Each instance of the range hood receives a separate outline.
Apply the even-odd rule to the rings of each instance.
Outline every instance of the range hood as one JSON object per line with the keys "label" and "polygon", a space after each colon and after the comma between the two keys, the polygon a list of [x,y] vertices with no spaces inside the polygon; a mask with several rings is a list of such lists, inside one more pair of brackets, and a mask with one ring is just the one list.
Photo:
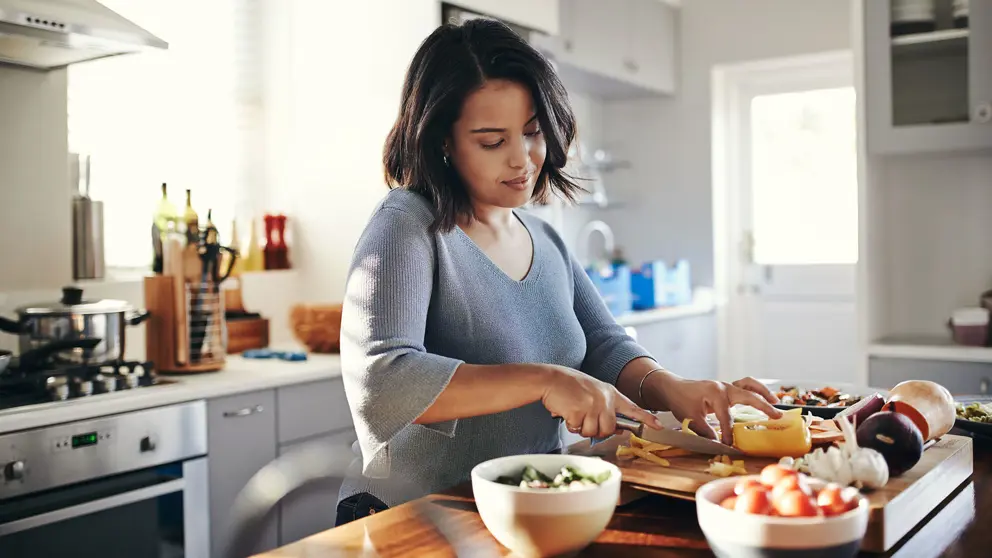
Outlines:
{"label": "range hood", "polygon": [[152,48],[167,49],[168,44],[95,0],[0,0],[0,64],[10,64],[42,70],[61,68],[76,63],[123,54],[133,53]]}

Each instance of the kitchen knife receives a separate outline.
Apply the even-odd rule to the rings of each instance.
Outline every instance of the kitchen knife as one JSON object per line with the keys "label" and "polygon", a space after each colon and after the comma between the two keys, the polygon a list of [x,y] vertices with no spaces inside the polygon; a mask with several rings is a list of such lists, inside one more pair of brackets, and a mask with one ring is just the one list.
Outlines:
{"label": "kitchen knife", "polygon": [[727,455],[732,457],[743,456],[742,452],[731,446],[726,445],[720,442],[699,436],[685,433],[680,430],[666,428],[662,429],[644,428],[640,437],[648,441],[672,446],[698,453],[713,455]]}
{"label": "kitchen knife", "polygon": [[[663,429],[655,429],[621,415],[617,416],[617,429],[630,431],[635,435],[648,441],[664,444],[699,453],[714,455],[743,456],[744,454],[735,448],[714,440],[681,432],[681,423],[669,412],[654,413],[663,425]],[[591,439],[591,447],[608,439],[609,437]]]}

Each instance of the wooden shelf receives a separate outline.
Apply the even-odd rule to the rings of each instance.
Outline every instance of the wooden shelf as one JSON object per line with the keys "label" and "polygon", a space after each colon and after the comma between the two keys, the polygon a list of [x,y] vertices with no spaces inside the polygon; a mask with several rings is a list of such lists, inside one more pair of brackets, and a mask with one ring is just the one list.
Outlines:
{"label": "wooden shelf", "polygon": [[869,346],[869,356],[878,357],[920,360],[930,360],[964,362],[992,363],[992,348],[956,345],[951,339],[931,337],[897,337],[876,341]]}
{"label": "wooden shelf", "polygon": [[892,38],[893,54],[896,56],[926,54],[938,54],[959,51],[963,52],[967,51],[969,33],[969,29],[951,29],[931,32],[898,36]]}

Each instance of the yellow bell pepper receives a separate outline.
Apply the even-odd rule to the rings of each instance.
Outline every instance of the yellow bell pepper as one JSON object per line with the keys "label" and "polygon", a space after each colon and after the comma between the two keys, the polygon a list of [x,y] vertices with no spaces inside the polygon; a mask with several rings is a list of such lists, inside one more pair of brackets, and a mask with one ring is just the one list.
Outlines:
{"label": "yellow bell pepper", "polygon": [[786,456],[797,458],[805,455],[811,450],[811,435],[808,425],[802,416],[801,409],[793,409],[785,412],[783,417],[779,419],[737,423],[733,425],[734,446],[746,454],[751,456],[780,458]]}

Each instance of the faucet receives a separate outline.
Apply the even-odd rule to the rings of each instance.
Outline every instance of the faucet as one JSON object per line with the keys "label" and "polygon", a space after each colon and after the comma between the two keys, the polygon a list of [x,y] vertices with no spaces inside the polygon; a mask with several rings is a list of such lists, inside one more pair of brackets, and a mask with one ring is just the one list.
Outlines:
{"label": "faucet", "polygon": [[598,232],[603,236],[604,244],[604,248],[608,258],[614,253],[615,247],[614,235],[611,228],[604,222],[600,220],[592,220],[580,229],[577,244],[577,252],[582,255],[578,259],[583,265],[587,266],[592,263],[589,259],[589,244],[593,233]]}

